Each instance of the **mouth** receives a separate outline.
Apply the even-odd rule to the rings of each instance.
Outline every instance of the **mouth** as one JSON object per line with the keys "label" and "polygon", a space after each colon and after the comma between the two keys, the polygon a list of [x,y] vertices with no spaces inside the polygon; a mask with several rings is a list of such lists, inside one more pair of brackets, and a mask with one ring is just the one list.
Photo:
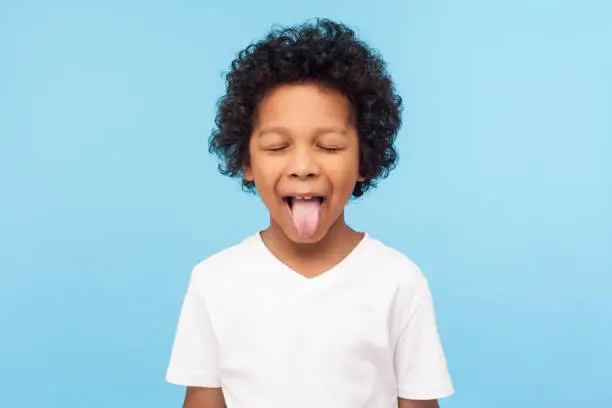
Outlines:
{"label": "mouth", "polygon": [[299,195],[287,195],[282,197],[294,227],[298,234],[302,237],[311,237],[317,232],[323,208],[323,205],[326,200],[326,196],[322,195],[308,194]]}
{"label": "mouth", "polygon": [[296,201],[310,202],[314,201],[320,203],[318,204],[322,206],[327,199],[324,195],[289,195],[283,197],[283,202],[288,205],[289,210],[293,210],[293,206]]}

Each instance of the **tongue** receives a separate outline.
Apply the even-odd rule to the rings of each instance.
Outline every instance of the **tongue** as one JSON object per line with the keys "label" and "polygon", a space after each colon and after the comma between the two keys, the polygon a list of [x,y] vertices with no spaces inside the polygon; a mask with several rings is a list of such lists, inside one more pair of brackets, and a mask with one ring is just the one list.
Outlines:
{"label": "tongue", "polygon": [[303,236],[309,236],[313,235],[318,225],[319,219],[320,201],[316,199],[305,200],[301,199],[294,199],[291,211],[293,222],[299,234]]}

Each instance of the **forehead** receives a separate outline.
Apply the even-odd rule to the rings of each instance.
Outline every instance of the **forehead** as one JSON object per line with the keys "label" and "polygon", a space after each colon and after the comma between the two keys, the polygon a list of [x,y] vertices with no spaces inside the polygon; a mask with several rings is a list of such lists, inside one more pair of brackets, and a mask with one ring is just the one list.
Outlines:
{"label": "forehead", "polygon": [[302,128],[325,126],[334,127],[345,127],[351,123],[351,106],[347,98],[341,92],[312,83],[306,84],[289,84],[278,86],[267,93],[259,104],[254,127],[275,126],[280,126]]}

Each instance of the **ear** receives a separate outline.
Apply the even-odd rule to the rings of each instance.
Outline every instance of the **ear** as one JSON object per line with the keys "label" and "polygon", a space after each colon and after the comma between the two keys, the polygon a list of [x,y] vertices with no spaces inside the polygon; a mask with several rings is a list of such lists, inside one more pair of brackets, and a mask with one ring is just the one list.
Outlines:
{"label": "ear", "polygon": [[243,179],[249,182],[254,182],[254,177],[251,164],[250,161],[250,154],[247,149],[247,151],[242,155],[242,175]]}
{"label": "ear", "polygon": [[360,174],[359,173],[357,180],[359,182],[363,182],[365,181],[365,177]]}
{"label": "ear", "polygon": [[248,165],[244,165],[242,170],[243,176],[243,177],[246,181],[253,182],[254,182],[254,178],[252,170],[250,166]]}

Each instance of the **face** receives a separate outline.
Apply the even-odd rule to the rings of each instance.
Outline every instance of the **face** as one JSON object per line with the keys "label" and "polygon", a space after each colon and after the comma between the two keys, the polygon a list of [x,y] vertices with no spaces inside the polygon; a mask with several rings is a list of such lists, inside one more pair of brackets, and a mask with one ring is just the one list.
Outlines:
{"label": "face", "polygon": [[249,145],[249,164],[243,168],[243,176],[246,180],[254,182],[258,192],[270,213],[272,228],[282,231],[286,237],[297,243],[313,243],[322,239],[332,227],[344,222],[344,208],[350,197],[357,181],[364,181],[359,174],[359,147],[357,131],[353,123],[349,101],[340,93],[315,84],[290,84],[280,86],[270,91],[260,103]]}

